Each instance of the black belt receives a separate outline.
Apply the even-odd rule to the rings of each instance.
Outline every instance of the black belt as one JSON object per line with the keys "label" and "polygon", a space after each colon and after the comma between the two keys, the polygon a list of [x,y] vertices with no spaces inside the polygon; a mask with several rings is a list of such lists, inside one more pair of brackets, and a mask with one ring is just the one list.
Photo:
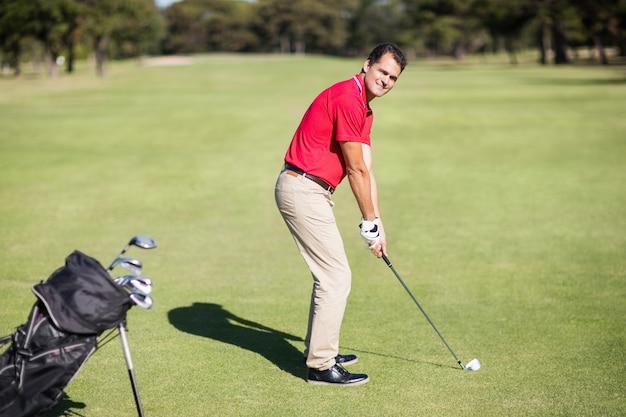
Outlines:
{"label": "black belt", "polygon": [[332,194],[336,190],[332,186],[325,181],[320,178],[313,175],[307,173],[299,168],[289,164],[285,164],[283,168],[284,171],[290,171],[297,174],[302,176],[314,182],[319,185],[324,189]]}

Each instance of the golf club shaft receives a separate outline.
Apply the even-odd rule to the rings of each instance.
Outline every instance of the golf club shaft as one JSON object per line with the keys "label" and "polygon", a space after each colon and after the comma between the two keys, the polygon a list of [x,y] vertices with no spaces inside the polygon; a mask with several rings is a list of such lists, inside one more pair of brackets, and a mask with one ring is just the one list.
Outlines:
{"label": "golf club shaft", "polygon": [[130,248],[130,244],[127,244],[121,251],[117,256],[112,262],[107,269],[109,271],[113,270],[114,266],[115,268],[115,263],[118,258],[125,254],[128,249]]}
{"label": "golf club shaft", "polygon": [[439,331],[419,302],[407,285],[396,270],[386,255],[382,253],[382,258],[390,269],[391,269],[404,288],[413,300],[445,345],[461,368],[466,369],[462,363],[452,349],[443,336]]}
{"label": "golf club shaft", "polygon": [[140,398],[133,367],[132,360],[130,355],[130,351],[126,335],[126,328],[123,322],[119,324],[119,332],[122,344],[122,346],[127,365],[127,367],[135,401],[136,406],[139,417],[144,417],[144,413]]}

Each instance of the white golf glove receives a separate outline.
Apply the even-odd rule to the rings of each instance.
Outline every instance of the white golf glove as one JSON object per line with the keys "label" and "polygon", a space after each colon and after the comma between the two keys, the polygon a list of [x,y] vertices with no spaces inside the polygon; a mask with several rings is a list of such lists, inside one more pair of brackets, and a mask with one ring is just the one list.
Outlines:
{"label": "white golf glove", "polygon": [[376,218],[372,221],[362,219],[359,227],[361,236],[370,250],[380,242],[380,222],[379,218]]}

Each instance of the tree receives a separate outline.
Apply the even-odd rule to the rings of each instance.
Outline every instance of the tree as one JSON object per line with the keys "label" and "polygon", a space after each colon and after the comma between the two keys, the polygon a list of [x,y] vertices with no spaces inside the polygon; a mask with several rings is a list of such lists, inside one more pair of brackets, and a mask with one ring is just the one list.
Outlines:
{"label": "tree", "polygon": [[60,7],[61,17],[63,21],[62,29],[60,31],[60,43],[65,49],[67,54],[66,65],[66,71],[69,73],[73,72],[75,57],[75,46],[80,40],[80,30],[82,26],[83,20],[84,7],[79,3],[75,1],[70,0],[68,1],[64,1]]}
{"label": "tree", "polygon": [[67,69],[71,72],[73,63],[73,44],[74,38],[73,33],[78,29],[80,10],[77,3],[73,0],[31,0],[26,2],[17,0],[1,0],[0,5],[0,36],[3,49],[8,50],[17,75],[20,71],[20,61],[22,45],[25,40],[36,40],[42,43],[44,61],[48,75],[56,75],[58,68],[56,61],[58,56],[67,48],[69,57]]}
{"label": "tree", "polygon": [[504,48],[509,55],[511,64],[517,64],[516,50],[518,49],[522,32],[535,17],[535,14],[532,7],[532,0],[521,0],[513,2],[506,0],[476,0],[473,6],[476,16],[487,30],[492,40],[492,47],[495,53],[502,40]]}
{"label": "tree", "polygon": [[85,6],[85,32],[91,36],[96,58],[96,73],[100,76],[104,76],[108,45],[112,39],[118,43],[125,42],[130,42],[135,50],[134,54],[139,55],[142,51],[146,44],[158,38],[159,31],[162,26],[156,5],[150,0],[109,0],[105,1],[95,0],[77,0]]}
{"label": "tree", "polygon": [[[539,62],[543,65],[547,64],[548,60],[548,52],[557,48],[561,48],[560,55],[566,56],[563,43],[564,36],[557,36],[558,39],[554,39],[554,35],[559,31],[552,28],[559,25],[558,16],[554,3],[562,0],[535,0],[535,12],[537,16],[537,32],[536,39],[539,52],[540,53]],[[557,54],[555,51],[555,61]]]}
{"label": "tree", "polygon": [[134,0],[126,2],[126,8],[122,12],[123,17],[111,32],[111,39],[115,47],[116,53],[115,57],[139,57],[144,54],[149,52],[158,50],[160,41],[164,33],[165,23],[163,17],[155,6],[154,0]]}
{"label": "tree", "polygon": [[369,8],[374,4],[376,0],[358,0],[347,9],[343,11],[343,15],[348,19],[348,36],[346,48],[350,55],[360,54],[362,50],[367,49],[369,44],[371,43],[369,34],[370,34],[369,27],[366,22]]}
{"label": "tree", "polygon": [[619,55],[626,58],[626,0],[619,0],[617,5],[616,5],[614,17],[611,21],[608,30],[613,36],[616,40],[617,45],[619,49]]}
{"label": "tree", "polygon": [[274,45],[278,45],[281,53],[304,53],[308,51],[320,53],[338,53],[345,45],[348,35],[345,11],[352,2],[344,0],[259,0],[257,8],[258,21],[255,30],[264,40],[266,48],[270,48]]}
{"label": "tree", "polygon": [[26,20],[28,13],[28,8],[18,0],[0,0],[0,46],[3,55],[2,66],[7,65],[13,66],[15,76],[19,76],[21,72],[20,62],[22,45],[21,40],[29,34],[22,24]]}
{"label": "tree", "polygon": [[260,42],[253,30],[253,22],[255,14],[253,10],[253,5],[247,2],[233,1],[218,1],[205,11],[203,21],[206,28],[207,40],[206,50],[213,51],[227,51],[231,52],[244,51],[253,51],[257,49]]}
{"label": "tree", "polygon": [[398,42],[403,31],[403,14],[405,10],[404,2],[399,0],[392,0],[382,1],[378,0],[373,2],[369,1],[364,2],[367,7],[360,11],[360,21],[356,24],[362,37],[362,43],[360,53],[366,53],[376,44],[388,42]]}
{"label": "tree", "polygon": [[[579,13],[585,31],[585,35],[596,50],[602,64],[608,65],[608,58],[604,46],[606,42],[610,42],[612,37],[619,46],[620,40],[620,35],[623,39],[623,34],[619,30],[619,3],[613,0],[570,0]],[[626,2],[620,2],[624,5],[626,10]]]}
{"label": "tree", "polygon": [[470,49],[474,39],[480,36],[481,27],[472,11],[473,7],[472,2],[461,0],[404,0],[406,9],[407,25],[414,27],[416,37],[421,40],[422,44],[426,51],[427,55],[432,56],[439,54],[449,54],[458,59],[462,58],[468,49]]}
{"label": "tree", "polygon": [[205,18],[209,16],[204,13],[210,8],[205,1],[191,0],[184,0],[173,4],[165,10],[164,15],[166,20],[167,34],[162,43],[162,50],[165,54],[203,52],[208,41],[207,27],[205,23]]}

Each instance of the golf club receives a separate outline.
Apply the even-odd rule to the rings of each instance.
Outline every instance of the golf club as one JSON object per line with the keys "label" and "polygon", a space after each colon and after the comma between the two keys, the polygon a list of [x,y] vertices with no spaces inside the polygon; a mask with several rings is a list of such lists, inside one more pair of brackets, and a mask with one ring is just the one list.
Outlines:
{"label": "golf club", "polygon": [[142,272],[143,263],[138,259],[122,257],[117,257],[111,264],[108,269],[110,271],[114,269],[115,267],[120,266],[128,270],[136,275],[140,275]]}
{"label": "golf club", "polygon": [[127,331],[125,322],[119,323],[119,332],[122,345],[123,351],[132,388],[136,406],[139,417],[144,417],[144,413],[138,389],[131,356],[126,334]]}
{"label": "golf club", "polygon": [[157,247],[156,242],[151,238],[147,236],[141,235],[136,235],[131,238],[127,245],[123,248],[118,257],[124,254],[131,246],[135,246],[139,247],[143,249],[153,249]]}
{"label": "golf club", "polygon": [[117,278],[113,281],[117,284],[129,290],[130,291],[135,290],[144,294],[150,294],[152,291],[152,283],[150,279],[146,277],[133,275],[126,275]]}
{"label": "golf club", "polygon": [[139,306],[140,307],[147,309],[151,309],[153,306],[153,300],[151,296],[146,294],[141,293],[136,291],[131,291],[130,295],[129,296],[133,303]]}
{"label": "golf club", "polygon": [[[147,236],[143,235],[136,235],[131,238],[121,251],[115,259],[119,258],[126,253],[126,252],[131,246],[135,246],[144,249],[153,249],[157,247],[156,242],[151,238]],[[113,269],[115,265],[111,264],[108,269],[109,271]]]}
{"label": "golf club", "polygon": [[406,284],[394,267],[391,262],[385,254],[382,254],[382,258],[390,269],[392,270],[394,274],[411,297],[420,310],[426,318],[455,359],[462,369],[467,370],[475,371],[481,368],[480,361],[476,358],[467,363],[467,365],[463,365],[463,364],[454,352],[421,305]]}
{"label": "golf club", "polygon": [[152,283],[150,279],[145,277],[138,277],[128,280],[127,285],[137,291],[147,295],[152,293],[153,287]]}
{"label": "golf club", "polygon": [[[156,243],[151,237],[138,235],[132,237],[128,243],[107,269],[108,271],[112,271],[117,265],[121,265],[126,269],[135,274],[135,278],[141,278],[142,266],[141,261],[122,257],[131,246],[136,246],[143,249],[152,249],[157,247]],[[144,417],[144,413],[138,389],[129,347],[126,335],[126,321],[122,321],[118,326],[122,346],[136,406],[139,417]],[[129,296],[134,303],[145,308],[151,308],[153,304],[153,299],[148,295],[135,292],[131,292]],[[151,280],[148,281],[151,289]]]}

